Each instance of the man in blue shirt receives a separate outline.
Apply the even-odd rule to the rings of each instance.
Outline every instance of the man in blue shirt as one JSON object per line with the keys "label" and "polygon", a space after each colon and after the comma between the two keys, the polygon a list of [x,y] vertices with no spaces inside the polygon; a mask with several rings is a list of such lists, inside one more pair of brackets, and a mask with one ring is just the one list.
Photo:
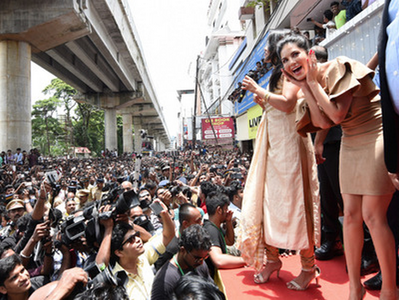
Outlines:
{"label": "man in blue shirt", "polygon": [[354,17],[359,13],[362,11],[362,7],[361,2],[360,0],[344,0],[340,3],[345,7],[346,11],[346,22],[347,22]]}
{"label": "man in blue shirt", "polygon": [[[399,189],[399,83],[398,79],[399,63],[397,52],[399,41],[399,0],[386,0],[382,18],[382,23],[378,48],[378,57],[380,69],[380,79],[381,101],[383,125],[384,147],[384,153],[385,163],[391,179],[397,190]],[[396,249],[398,249],[399,239],[399,224],[397,216],[398,208],[398,200],[394,198],[399,196],[397,191],[396,191],[388,209],[387,218],[395,238]],[[364,282],[365,288],[376,290],[381,289],[382,283],[381,271],[377,275]],[[398,284],[398,268],[396,273],[397,277],[396,280]]]}

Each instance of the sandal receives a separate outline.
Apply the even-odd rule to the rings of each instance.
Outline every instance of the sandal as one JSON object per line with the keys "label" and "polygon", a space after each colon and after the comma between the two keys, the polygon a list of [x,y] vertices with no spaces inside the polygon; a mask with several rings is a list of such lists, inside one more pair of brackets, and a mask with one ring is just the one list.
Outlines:
{"label": "sandal", "polygon": [[318,277],[320,276],[321,272],[320,268],[319,267],[315,265],[310,269],[302,269],[302,272],[313,273],[314,275],[315,276],[311,277],[309,281],[303,285],[301,285],[295,281],[301,274],[298,277],[291,281],[287,283],[287,287],[290,289],[300,291],[306,290],[309,286],[313,279],[315,279],[317,285],[319,285],[318,282]]}
{"label": "sandal", "polygon": [[[279,278],[279,273],[282,266],[282,262],[279,260],[277,261],[267,261],[266,264],[260,273],[254,275],[254,282],[257,284],[267,283],[271,275],[275,272],[277,272],[277,278]],[[269,273],[267,277],[263,275],[266,270],[266,268]],[[269,269],[268,267],[269,264]]]}

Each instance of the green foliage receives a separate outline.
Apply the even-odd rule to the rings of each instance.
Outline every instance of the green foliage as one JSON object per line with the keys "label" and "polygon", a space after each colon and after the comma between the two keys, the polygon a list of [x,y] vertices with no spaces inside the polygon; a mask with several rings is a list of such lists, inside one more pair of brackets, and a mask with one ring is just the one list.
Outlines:
{"label": "green foliage", "polygon": [[51,82],[43,91],[44,94],[51,94],[58,99],[63,107],[65,113],[65,117],[63,121],[63,141],[64,153],[67,153],[69,148],[73,146],[74,144],[73,126],[71,116],[72,109],[76,106],[76,102],[74,99],[77,93],[75,89],[61,80],[55,77]]}
{"label": "green foliage", "polygon": [[[37,101],[33,106],[32,117],[32,135],[33,145],[39,149],[42,154],[56,156],[65,155],[71,147],[87,147],[93,156],[100,156],[102,151],[105,147],[105,142],[104,111],[97,108],[89,104],[76,102],[73,98],[78,94],[74,88],[57,78],[52,80],[50,84],[42,92],[51,96],[47,99]],[[118,153],[122,153],[123,149],[123,121],[121,116],[117,116],[117,135]],[[66,118],[56,118],[55,113],[60,106]]]}
{"label": "green foliage", "polygon": [[37,101],[33,106],[32,115],[33,116],[32,123],[32,140],[34,147],[39,148],[41,153],[45,155],[51,155],[51,144],[53,144],[62,133],[61,125],[58,119],[53,116],[57,109],[60,104],[60,100],[55,97],[50,97],[52,98]]}
{"label": "green foliage", "polygon": [[[90,149],[93,156],[100,155],[103,148],[104,150],[104,112],[101,110],[89,104],[75,102],[74,97],[78,94],[74,88],[57,78],[52,80],[50,84],[42,91],[52,96],[48,99],[38,101],[33,105],[32,118],[32,137],[33,145],[39,149],[42,154],[56,156],[61,155],[65,155],[71,147],[86,147]],[[61,120],[56,118],[55,113],[60,106],[66,116]]]}
{"label": "green foliage", "polygon": [[251,0],[253,1],[249,1],[249,4],[248,2],[247,7],[254,7],[262,5],[266,8],[268,5],[270,1],[271,0]]}
{"label": "green foliage", "polygon": [[75,138],[76,146],[85,147],[89,148],[92,152],[92,155],[100,156],[101,152],[105,147],[104,134],[105,130],[104,125],[104,111],[101,110],[91,105],[84,103],[77,103],[77,107],[75,111],[76,117],[73,118],[73,131]]}
{"label": "green foliage", "polygon": [[77,93],[76,89],[75,89],[61,80],[61,79],[56,78],[51,81],[51,82],[43,91],[44,94],[47,94],[52,93],[54,97],[61,100],[65,105],[65,103],[70,104],[74,106],[72,102],[74,102],[74,97]]}

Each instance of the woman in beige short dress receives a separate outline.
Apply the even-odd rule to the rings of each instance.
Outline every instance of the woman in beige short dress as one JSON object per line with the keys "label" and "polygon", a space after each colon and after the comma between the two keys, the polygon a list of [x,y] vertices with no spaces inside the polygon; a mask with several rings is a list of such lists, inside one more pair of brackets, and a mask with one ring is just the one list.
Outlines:
{"label": "woman in beige short dress", "polygon": [[298,93],[298,99],[305,99],[302,116],[308,116],[309,124],[302,120],[297,123],[298,133],[319,128],[328,128],[336,124],[340,124],[343,131],[340,156],[340,183],[344,204],[344,237],[345,253],[350,284],[349,299],[360,299],[364,297],[365,291],[360,279],[361,254],[363,242],[363,220],[369,228],[375,247],[382,274],[382,285],[380,299],[396,299],[395,260],[396,262],[394,239],[391,231],[388,226],[386,216],[387,209],[395,190],[390,180],[384,163],[383,150],[382,122],[379,91],[372,80],[373,71],[357,61],[344,57],[340,57],[323,64],[318,64],[314,52],[308,50],[305,39],[299,35],[287,37],[279,42],[277,51],[280,56],[284,68],[283,73],[290,81],[301,89]]}

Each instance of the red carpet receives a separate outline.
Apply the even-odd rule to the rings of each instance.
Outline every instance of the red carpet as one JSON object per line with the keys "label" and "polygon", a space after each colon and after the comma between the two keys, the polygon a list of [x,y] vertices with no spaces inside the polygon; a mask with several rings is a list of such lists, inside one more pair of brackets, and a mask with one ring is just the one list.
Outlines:
{"label": "red carpet", "polygon": [[[226,288],[228,300],[280,299],[287,299],[302,300],[316,299],[339,300],[344,300],[348,299],[349,289],[348,277],[345,270],[345,261],[344,256],[337,257],[329,261],[316,261],[321,270],[321,274],[319,278],[319,287],[314,280],[306,291],[293,291],[286,288],[286,283],[296,277],[300,271],[300,260],[298,255],[282,258],[283,266],[280,272],[280,278],[277,278],[275,272],[267,283],[258,285],[253,282],[254,269],[250,268],[245,268],[226,270],[220,270]],[[379,291],[366,291],[366,295],[364,299],[378,299]],[[366,280],[375,275],[373,274],[365,277],[362,281]]]}

